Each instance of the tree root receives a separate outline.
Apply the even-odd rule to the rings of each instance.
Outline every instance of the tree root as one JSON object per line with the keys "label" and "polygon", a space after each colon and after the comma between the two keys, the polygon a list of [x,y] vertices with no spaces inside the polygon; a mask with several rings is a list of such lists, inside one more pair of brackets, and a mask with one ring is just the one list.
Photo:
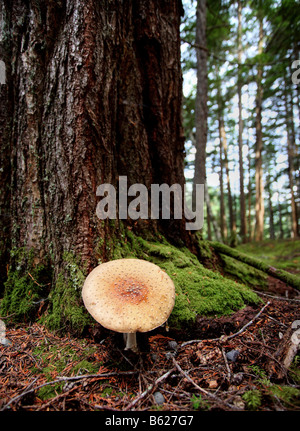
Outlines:
{"label": "tree root", "polygon": [[230,247],[218,242],[212,241],[208,243],[217,253],[226,255],[232,258],[242,262],[259,270],[268,274],[269,275],[282,281],[288,285],[300,291],[300,277],[283,270],[276,268],[265,263],[260,260],[240,252]]}

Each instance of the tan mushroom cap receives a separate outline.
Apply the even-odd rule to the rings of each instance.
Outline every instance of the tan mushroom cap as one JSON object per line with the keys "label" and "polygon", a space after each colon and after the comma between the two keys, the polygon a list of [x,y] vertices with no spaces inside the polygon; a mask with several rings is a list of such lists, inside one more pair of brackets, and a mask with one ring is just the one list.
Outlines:
{"label": "tan mushroom cap", "polygon": [[172,311],[175,301],[175,288],[172,280],[165,272],[156,265],[147,261],[138,259],[118,259],[100,265],[93,269],[86,279],[82,291],[82,296],[85,306],[94,319],[103,326],[114,331],[124,333],[147,332],[163,324],[168,318]]}

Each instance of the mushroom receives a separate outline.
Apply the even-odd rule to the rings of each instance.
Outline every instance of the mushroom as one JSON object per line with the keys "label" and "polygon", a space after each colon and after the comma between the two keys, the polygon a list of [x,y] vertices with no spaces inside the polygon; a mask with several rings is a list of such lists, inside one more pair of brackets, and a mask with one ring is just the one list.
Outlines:
{"label": "mushroom", "polygon": [[110,261],[102,264],[93,269],[86,279],[82,291],[82,296],[85,307],[97,322],[108,329],[118,332],[123,333],[126,344],[125,350],[129,349],[138,352],[136,333],[151,331],[166,322],[173,309],[175,301],[175,288],[172,280],[161,268],[150,262],[139,259],[127,258]]}

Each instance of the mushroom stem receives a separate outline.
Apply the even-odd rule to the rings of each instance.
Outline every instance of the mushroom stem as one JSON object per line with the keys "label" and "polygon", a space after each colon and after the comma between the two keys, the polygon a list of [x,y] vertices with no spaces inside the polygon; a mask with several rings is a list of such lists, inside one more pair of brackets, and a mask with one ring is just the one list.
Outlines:
{"label": "mushroom stem", "polygon": [[138,352],[137,342],[136,337],[136,333],[125,333],[124,336],[124,340],[126,344],[125,350],[131,350],[135,352]]}

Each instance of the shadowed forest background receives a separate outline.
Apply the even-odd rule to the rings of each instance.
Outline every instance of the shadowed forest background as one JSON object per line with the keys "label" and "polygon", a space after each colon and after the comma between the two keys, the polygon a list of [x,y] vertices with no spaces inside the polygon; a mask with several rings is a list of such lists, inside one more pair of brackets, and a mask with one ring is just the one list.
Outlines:
{"label": "shadowed forest background", "polygon": [[[185,19],[182,25],[182,55],[184,78],[184,119],[187,155],[186,162],[186,176],[191,182],[203,168],[196,155],[206,143],[205,166],[208,191],[206,224],[204,230],[205,237],[224,241],[228,243],[281,239],[299,238],[299,70],[298,60],[299,56],[299,4],[293,1],[273,2],[269,1],[237,2],[207,2],[206,10],[198,6],[198,14],[195,18],[196,2],[187,2]],[[208,120],[206,135],[202,130],[206,115]],[[206,71],[205,77],[201,79],[201,69]],[[197,136],[197,126],[201,129]],[[197,88],[197,76],[200,81]],[[203,30],[204,22],[207,30]]]}
{"label": "shadowed forest background", "polygon": [[[0,379],[0,410],[289,410],[299,409],[299,344],[294,341],[299,321],[300,217],[300,4],[293,0],[175,0],[105,1],[84,0],[0,0],[0,58],[6,69],[0,84],[0,330]],[[128,257],[147,260],[160,266],[173,280],[176,292],[175,305],[167,324],[138,339],[142,354],[126,353],[120,337],[95,322],[82,304],[81,289],[90,270],[106,261]],[[96,214],[98,185],[108,183],[119,189],[119,177],[126,176],[129,184],[143,183],[149,191],[152,184],[187,185],[186,202],[195,210],[195,184],[205,184],[204,227],[198,232],[185,230],[185,218],[177,219],[171,206],[170,220],[156,219],[99,219]]]}

